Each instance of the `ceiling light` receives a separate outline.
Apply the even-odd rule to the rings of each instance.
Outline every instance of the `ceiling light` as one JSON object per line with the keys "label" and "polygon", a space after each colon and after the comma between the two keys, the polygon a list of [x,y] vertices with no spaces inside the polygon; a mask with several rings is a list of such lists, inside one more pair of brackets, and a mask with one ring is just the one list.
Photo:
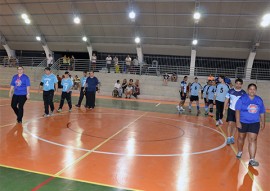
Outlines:
{"label": "ceiling light", "polygon": [[134,11],[131,11],[129,14],[129,18],[131,19],[135,19],[136,15]]}
{"label": "ceiling light", "polygon": [[87,37],[85,36],[81,38],[83,39],[82,40],[85,42],[87,41]]}
{"label": "ceiling light", "polygon": [[32,22],[27,18],[24,20],[26,24],[30,24]]}
{"label": "ceiling light", "polygon": [[198,41],[197,39],[194,39],[192,42],[193,45],[197,45]]}
{"label": "ceiling light", "polygon": [[135,39],[135,43],[139,44],[141,40],[139,37],[136,37]]}
{"label": "ceiling light", "polygon": [[20,16],[24,19],[28,19],[28,15],[24,13]]}
{"label": "ceiling light", "polygon": [[40,36],[36,36],[36,40],[39,41],[41,41],[41,37]]}
{"label": "ceiling light", "polygon": [[79,24],[80,22],[80,18],[78,17],[74,17],[74,20],[73,20],[75,24]]}
{"label": "ceiling light", "polygon": [[266,27],[270,25],[270,14],[265,14],[262,18],[262,20],[260,24],[262,27]]}
{"label": "ceiling light", "polygon": [[195,20],[199,20],[201,16],[202,15],[198,12],[195,12],[193,16],[193,17]]}

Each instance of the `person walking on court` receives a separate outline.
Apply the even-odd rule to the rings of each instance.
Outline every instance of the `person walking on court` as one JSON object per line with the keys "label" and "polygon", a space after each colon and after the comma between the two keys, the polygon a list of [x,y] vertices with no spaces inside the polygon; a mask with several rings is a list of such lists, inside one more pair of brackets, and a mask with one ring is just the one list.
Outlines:
{"label": "person walking on court", "polygon": [[[12,96],[11,105],[11,106],[15,113],[17,117],[17,123],[22,123],[22,120],[24,112],[24,105],[27,99],[30,99],[30,80],[28,76],[24,74],[24,69],[22,66],[18,66],[20,67],[17,67],[18,74],[14,75],[11,81],[10,86],[9,97],[11,98]],[[12,94],[13,92],[13,96]]]}
{"label": "person walking on court", "polygon": [[84,85],[85,91],[87,87],[87,89],[86,93],[87,99],[86,108],[89,109],[94,109],[95,105],[96,88],[98,85],[98,94],[100,91],[98,84],[99,86],[99,82],[98,79],[94,76],[94,72],[92,71],[90,71],[89,75],[90,75],[86,80],[85,87]]}
{"label": "person walking on court", "polygon": [[65,72],[65,78],[62,79],[61,85],[63,86],[62,90],[61,99],[59,107],[57,111],[60,112],[62,111],[62,108],[64,104],[65,99],[66,99],[69,107],[69,112],[73,111],[72,110],[71,94],[72,94],[73,81],[71,80],[69,76],[69,72]]}
{"label": "person walking on court", "polygon": [[199,78],[195,77],[194,81],[190,86],[190,96],[189,111],[191,114],[191,110],[192,102],[195,101],[196,101],[197,111],[197,115],[201,114],[200,113],[199,100],[199,92],[200,92],[202,88],[200,83],[198,83],[198,79]]}
{"label": "person walking on court", "polygon": [[176,106],[178,107],[176,107],[179,112],[182,112],[186,110],[183,108],[186,98],[187,94],[187,83],[188,77],[186,76],[184,76],[183,80],[180,85],[180,89],[181,88],[179,92],[180,92],[180,96],[181,100],[179,103],[180,104]]}
{"label": "person walking on court", "polygon": [[251,166],[259,166],[259,162],[255,160],[255,158],[257,147],[257,138],[259,131],[265,129],[265,107],[263,101],[260,97],[256,95],[257,89],[256,85],[252,83],[248,85],[247,93],[240,97],[237,102],[235,107],[236,115],[236,125],[238,129],[239,133],[238,140],[238,152],[236,156],[237,158],[241,158],[243,152],[243,148],[246,136],[248,136],[248,149],[250,157],[249,164]]}
{"label": "person walking on court", "polygon": [[86,82],[87,76],[87,71],[84,71],[83,74],[83,76],[80,80],[80,87],[81,85],[80,92],[80,96],[78,101],[78,105],[77,103],[76,107],[80,107],[83,99],[86,94],[84,88]]}
{"label": "person walking on court", "polygon": [[[53,98],[58,89],[58,81],[56,76],[52,73],[50,68],[48,67],[47,66],[44,70],[45,74],[42,76],[38,92],[40,91],[41,87],[43,87],[43,96],[44,106],[45,112],[43,116],[46,117],[47,117],[53,114],[55,108],[54,107]],[[50,113],[49,110],[49,106],[50,108]]]}
{"label": "person walking on court", "polygon": [[217,85],[216,90],[215,96],[214,98],[214,102],[216,105],[216,126],[221,125],[223,124],[222,120],[223,116],[224,104],[226,95],[229,90],[229,86],[227,84],[226,85],[224,80],[225,78],[225,77],[221,75],[218,79],[220,83]]}
{"label": "person walking on court", "polygon": [[[236,131],[236,127],[235,122],[236,122],[235,113],[235,105],[238,100],[242,95],[246,94],[246,92],[242,89],[243,81],[242,79],[236,79],[235,82],[235,87],[229,90],[226,96],[225,102],[224,105],[223,115],[225,114],[227,109],[228,108],[227,114],[227,120],[228,124],[227,129],[227,144],[234,144],[234,136]],[[229,109],[228,107],[228,103],[229,105]]]}
{"label": "person walking on court", "polygon": [[209,110],[208,115],[211,117],[213,117],[213,110],[214,96],[216,91],[216,87],[215,80],[209,82],[210,85],[207,91],[206,95],[206,99],[208,103],[209,107]]}
{"label": "person walking on court", "polygon": [[208,107],[209,105],[207,99],[207,93],[208,89],[210,86],[210,81],[207,81],[207,82],[206,86],[205,84],[201,91],[201,98],[205,100],[204,101],[205,106],[204,107],[205,111],[205,115],[208,115]]}

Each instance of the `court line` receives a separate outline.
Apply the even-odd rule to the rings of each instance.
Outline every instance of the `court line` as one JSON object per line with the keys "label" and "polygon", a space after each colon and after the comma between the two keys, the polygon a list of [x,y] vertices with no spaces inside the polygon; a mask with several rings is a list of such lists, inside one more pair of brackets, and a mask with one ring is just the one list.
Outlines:
{"label": "court line", "polygon": [[159,103],[154,106],[157,107],[162,103]]}
{"label": "court line", "polygon": [[[179,122],[180,121],[191,124],[195,124],[211,130],[214,131],[224,137],[224,143],[221,145],[212,149],[201,151],[189,153],[171,154],[135,154],[129,155],[125,153],[117,153],[101,151],[92,150],[70,146],[65,145],[60,143],[58,143],[44,139],[30,132],[27,127],[24,127],[25,132],[26,132],[35,138],[42,141],[55,145],[69,149],[79,150],[81,151],[92,152],[101,154],[105,154],[121,156],[130,156],[149,157],[172,157],[179,156],[194,155],[207,153],[211,152],[224,148],[226,145],[226,136],[217,130],[203,125],[190,122],[177,119],[165,118],[161,117],[149,116],[148,117],[161,119],[165,119]],[[97,114],[98,113],[73,113],[77,115]],[[102,114],[109,114],[113,115],[116,113],[105,113],[99,112]],[[127,115],[134,116],[133,114],[124,114],[122,115]]]}
{"label": "court line", "polygon": [[[94,182],[83,180],[72,178],[61,176],[60,176],[56,178],[60,178],[62,179],[74,181],[86,183],[91,184],[102,186],[114,188],[121,189],[132,190],[136,191],[140,191],[141,190],[136,190],[131,188],[123,187],[117,187],[112,185],[106,184],[95,182]],[[15,170],[23,171],[36,174],[47,176],[53,177],[54,176],[53,174],[45,173],[37,171],[30,170],[22,168],[14,167],[6,165],[0,164],[0,168],[1,167],[9,168]]]}
{"label": "court line", "polygon": [[[241,157],[240,159],[238,159],[242,165],[248,172],[248,174],[251,179],[255,184],[256,186],[259,190],[259,191],[263,191],[262,187],[260,186],[254,178],[254,175],[252,173],[245,164],[245,163]],[[233,147],[234,146],[230,144],[230,147],[236,156],[237,152],[236,149]],[[221,127],[220,124],[218,127],[224,136],[227,138],[227,137],[225,133]],[[216,122],[214,118],[212,118],[215,122]]]}

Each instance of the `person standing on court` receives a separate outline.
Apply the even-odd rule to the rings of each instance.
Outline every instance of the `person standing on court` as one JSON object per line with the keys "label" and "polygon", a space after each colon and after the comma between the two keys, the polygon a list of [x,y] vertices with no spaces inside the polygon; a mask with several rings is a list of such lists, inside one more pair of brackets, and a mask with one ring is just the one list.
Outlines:
{"label": "person standing on court", "polygon": [[[228,124],[227,129],[227,144],[234,144],[234,136],[236,131],[236,127],[235,122],[236,122],[235,113],[235,105],[238,100],[242,95],[246,94],[246,92],[242,89],[243,81],[242,79],[236,79],[235,82],[235,87],[229,90],[226,96],[223,113],[223,115],[225,114],[227,109],[228,108],[227,114],[227,120]],[[229,109],[228,107],[228,103],[229,105]]]}
{"label": "person standing on court", "polygon": [[186,76],[184,76],[183,80],[180,85],[180,94],[181,102],[180,100],[179,105],[176,106],[178,107],[176,107],[179,112],[182,112],[186,110],[183,107],[186,99],[187,93],[187,83],[188,77]]}
{"label": "person standing on court", "polygon": [[192,102],[195,101],[196,101],[197,111],[197,115],[201,114],[200,113],[199,98],[199,92],[201,92],[202,87],[200,83],[198,83],[198,79],[199,78],[195,77],[194,81],[190,86],[190,96],[189,111],[191,114]]}
{"label": "person standing on court", "polygon": [[78,105],[77,103],[76,107],[80,107],[83,99],[86,94],[85,92],[86,92],[84,89],[87,77],[87,71],[84,71],[83,74],[83,76],[80,80],[80,85],[81,87],[80,92],[80,96],[78,101]]}
{"label": "person standing on court", "polygon": [[66,99],[69,107],[69,112],[73,111],[72,110],[71,96],[72,92],[73,82],[70,78],[69,76],[69,72],[67,72],[69,71],[65,72],[65,78],[62,79],[61,84],[63,86],[62,90],[61,99],[59,107],[57,111],[60,112],[62,111],[62,108],[64,104],[65,99]]}
{"label": "person standing on court", "polygon": [[218,85],[217,83],[216,91],[214,99],[214,104],[216,104],[216,126],[221,125],[223,124],[222,120],[223,116],[224,104],[227,93],[229,91],[229,87],[226,83],[225,85],[225,77],[221,75],[218,79],[219,83]]}
{"label": "person standing on court", "polygon": [[256,161],[255,158],[257,147],[257,138],[259,131],[265,129],[265,107],[263,101],[260,97],[256,95],[257,90],[257,86],[252,83],[248,85],[247,93],[240,97],[237,102],[235,107],[236,115],[236,125],[238,129],[239,133],[238,138],[238,152],[236,156],[237,158],[241,158],[243,152],[243,148],[246,136],[248,136],[248,149],[250,157],[249,164],[251,166],[259,166],[259,162]]}
{"label": "person standing on court", "polygon": [[[53,114],[55,108],[54,107],[53,98],[58,89],[58,81],[56,76],[52,73],[50,68],[48,67],[47,66],[44,70],[45,74],[42,76],[38,93],[43,85],[43,96],[44,106],[45,112],[43,116],[46,117],[47,117]],[[50,113],[49,110],[49,106],[50,108]]]}
{"label": "person standing on court", "polygon": [[86,109],[94,109],[95,105],[96,88],[98,85],[98,93],[100,92],[99,83],[98,79],[94,76],[94,72],[92,71],[90,71],[89,76],[86,80],[86,82],[84,86],[85,89],[85,91],[87,87],[86,95],[87,97]]}
{"label": "person standing on court", "polygon": [[112,58],[109,54],[106,58],[106,64],[108,71],[109,74],[110,72],[110,70],[112,62]]}
{"label": "person standing on court", "polygon": [[[11,106],[15,113],[17,117],[17,123],[22,123],[23,113],[24,115],[24,110],[23,108],[25,103],[27,99],[30,99],[30,80],[28,76],[24,74],[24,69],[21,65],[17,68],[18,74],[14,75],[11,81],[10,86],[9,97],[11,98],[12,96]],[[13,92],[13,96],[12,94]]]}

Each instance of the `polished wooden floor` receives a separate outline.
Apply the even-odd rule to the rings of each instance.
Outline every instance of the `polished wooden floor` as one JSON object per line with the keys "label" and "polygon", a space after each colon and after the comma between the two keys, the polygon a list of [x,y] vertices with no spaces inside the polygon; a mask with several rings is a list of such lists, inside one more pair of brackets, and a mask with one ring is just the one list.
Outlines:
{"label": "polished wooden floor", "polygon": [[[175,111],[175,105],[164,103],[149,103],[143,102],[136,106],[136,110],[130,109],[124,106],[129,101],[123,100],[116,103],[112,102],[111,108],[98,106],[93,110],[86,111],[84,108],[78,109],[74,107],[72,112],[68,112],[65,104],[63,112],[47,118],[42,117],[44,104],[40,101],[27,101],[25,108],[25,114],[23,124],[16,124],[16,118],[10,106],[10,100],[6,98],[0,98],[0,166],[14,171],[6,181],[0,181],[0,190],[7,190],[13,184],[13,190],[22,190],[20,185],[16,185],[16,173],[21,171],[46,176],[46,178],[29,185],[30,190],[52,190],[45,186],[56,184],[53,179],[58,178],[91,185],[104,186],[111,190],[125,190],[174,191],[231,191],[270,190],[270,127],[268,121],[266,129],[259,134],[258,143],[257,160],[261,163],[258,168],[247,167],[248,160],[247,143],[244,151],[243,158],[239,160],[235,158],[236,145],[229,146],[225,145],[225,132],[226,123],[222,126],[216,127],[212,118],[201,116],[183,114],[179,115]],[[80,190],[80,184],[71,184],[68,188],[62,190]],[[149,105],[140,111],[141,104],[152,104],[154,109],[148,109]],[[164,112],[158,112],[158,107],[164,107]],[[120,107],[113,105],[121,102]],[[101,187],[95,190],[106,190]]]}

